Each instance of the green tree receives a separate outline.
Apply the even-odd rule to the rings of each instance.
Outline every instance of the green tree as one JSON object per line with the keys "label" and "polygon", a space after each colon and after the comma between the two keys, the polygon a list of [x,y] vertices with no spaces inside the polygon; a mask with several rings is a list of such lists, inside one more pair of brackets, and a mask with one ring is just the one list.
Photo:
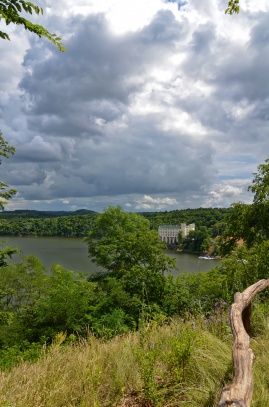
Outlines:
{"label": "green tree", "polygon": [[157,232],[150,229],[150,224],[148,220],[138,214],[125,212],[119,207],[109,207],[101,214],[96,219],[95,225],[85,240],[88,245],[89,254],[93,262],[102,267],[107,272],[111,272],[115,275],[121,275],[135,267],[139,267],[148,270],[153,270],[159,273],[163,273],[172,269],[175,265],[175,261],[164,254],[164,245],[160,240]]}
{"label": "green tree", "polygon": [[[33,23],[22,16],[23,13],[32,14],[34,13],[38,15],[43,13],[43,9],[40,7],[30,2],[22,0],[0,0],[0,19],[4,20],[7,26],[11,23],[18,25],[22,25],[26,30],[34,33],[40,37],[45,37],[58,47],[60,51],[66,50],[61,42],[61,38],[54,34],[50,33],[47,29],[40,25]],[[8,34],[0,30],[0,38],[11,40]]]}
{"label": "green tree", "polygon": [[[7,184],[0,181],[0,211],[4,209],[4,205],[8,203],[7,202],[15,193],[16,195],[16,190],[11,188],[10,190]],[[2,134],[0,131],[0,165],[1,163],[1,157],[8,158],[9,158],[9,156],[14,154],[15,150],[15,148],[11,146],[3,139]],[[0,267],[4,267],[7,263],[7,259],[10,258],[13,254],[17,252],[16,248],[6,247],[2,250],[1,247],[2,243],[0,242]]]}
{"label": "green tree", "polygon": [[182,244],[183,240],[183,235],[181,229],[178,233],[178,243],[179,245]]}
{"label": "green tree", "polygon": [[65,270],[59,265],[54,265],[49,274],[36,256],[28,256],[20,262],[1,268],[0,291],[0,347],[9,347],[16,344],[24,346],[24,342],[38,342],[45,338],[51,341],[56,334],[60,332],[84,334],[89,323],[89,313],[92,302],[97,302],[94,292],[95,284],[88,281],[84,276]]}
{"label": "green tree", "polygon": [[268,204],[269,200],[269,158],[267,159],[266,159],[264,164],[260,164],[257,168],[257,172],[253,174],[254,178],[251,185],[248,188],[251,192],[255,194],[254,197],[253,201],[254,205],[264,204],[262,205]]}
{"label": "green tree", "polygon": [[[4,210],[4,206],[11,197],[15,194],[16,194],[16,190],[14,189],[8,189],[8,185],[0,181],[0,210]],[[7,158],[9,158],[9,156],[14,154],[15,150],[15,148],[14,147],[9,145],[8,142],[3,139],[2,134],[0,131],[0,165],[1,163],[1,156]]]}
{"label": "green tree", "polygon": [[95,224],[86,241],[88,245],[89,254],[93,262],[104,269],[99,275],[91,277],[92,281],[98,278],[100,287],[102,287],[102,297],[96,315],[110,313],[114,309],[122,309],[125,323],[130,327],[138,326],[140,314],[143,310],[149,317],[160,312],[160,307],[164,295],[165,279],[164,273],[169,271],[175,267],[175,260],[165,255],[164,250],[164,244],[160,241],[157,231],[151,230],[149,221],[139,214],[125,212],[119,207],[109,207],[101,214],[97,216]]}
{"label": "green tree", "polygon": [[210,246],[210,237],[206,226],[202,226],[198,229],[190,231],[189,235],[185,238],[184,243],[184,247],[185,249],[197,252],[201,252],[207,251]]}
{"label": "green tree", "polygon": [[226,238],[226,242],[223,247],[225,253],[231,252],[239,240],[243,239],[248,248],[256,244],[260,244],[265,240],[269,240],[269,159],[267,159],[264,164],[259,165],[253,179],[252,184],[248,188],[254,195],[253,203],[249,205],[240,202],[232,205],[233,210],[232,214],[228,217],[227,228],[224,233],[224,238]]}
{"label": "green tree", "polygon": [[18,249],[15,247],[4,247],[2,248],[4,242],[0,242],[0,268],[7,265],[8,264],[7,260],[11,258],[13,254],[18,253]]}
{"label": "green tree", "polygon": [[40,296],[28,314],[25,314],[24,329],[28,335],[28,339],[32,341],[39,341],[41,336],[51,339],[58,333],[61,332],[81,334],[86,332],[86,327],[88,324],[88,315],[91,302],[95,299],[94,292],[95,284],[86,280],[84,276],[62,268],[60,265],[53,265],[49,277],[48,275],[42,285],[38,288],[45,291],[44,295]]}

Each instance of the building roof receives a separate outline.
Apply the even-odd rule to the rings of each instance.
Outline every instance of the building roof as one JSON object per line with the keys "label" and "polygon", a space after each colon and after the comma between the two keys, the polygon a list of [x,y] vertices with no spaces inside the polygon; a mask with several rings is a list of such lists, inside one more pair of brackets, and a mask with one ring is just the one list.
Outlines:
{"label": "building roof", "polygon": [[158,227],[161,228],[167,228],[171,229],[174,228],[172,229],[179,228],[181,227],[178,225],[162,225]]}

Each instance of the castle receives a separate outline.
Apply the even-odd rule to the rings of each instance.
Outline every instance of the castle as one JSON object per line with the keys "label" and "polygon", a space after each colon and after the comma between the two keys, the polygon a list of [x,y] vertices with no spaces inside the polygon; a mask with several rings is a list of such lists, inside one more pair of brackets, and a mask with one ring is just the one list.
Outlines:
{"label": "castle", "polygon": [[178,244],[178,235],[180,231],[182,232],[182,236],[183,238],[187,237],[189,233],[191,230],[195,230],[195,224],[193,223],[188,225],[184,223],[181,223],[181,225],[163,225],[159,226],[158,231],[161,241],[163,241],[167,243],[168,244]]}

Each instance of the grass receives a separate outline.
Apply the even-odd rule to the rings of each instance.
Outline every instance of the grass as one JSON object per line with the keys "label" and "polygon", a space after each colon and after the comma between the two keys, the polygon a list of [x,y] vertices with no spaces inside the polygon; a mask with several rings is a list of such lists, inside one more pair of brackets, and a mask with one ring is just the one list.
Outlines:
{"label": "grass", "polygon": [[[139,332],[116,337],[106,342],[89,335],[88,340],[82,340],[78,343],[63,345],[64,336],[59,335],[52,346],[43,352],[42,357],[35,363],[23,363],[9,372],[2,372],[0,380],[0,407],[118,407],[157,406],[172,407],[213,407],[217,406],[221,391],[225,383],[230,383],[232,379],[232,350],[233,340],[230,335],[220,336],[206,330],[198,320],[193,324],[174,319],[161,327],[154,324],[146,325]],[[255,387],[252,407],[264,407],[269,405],[269,327],[268,322],[264,321],[264,335],[260,335],[253,339],[251,344],[256,356],[254,367]]]}

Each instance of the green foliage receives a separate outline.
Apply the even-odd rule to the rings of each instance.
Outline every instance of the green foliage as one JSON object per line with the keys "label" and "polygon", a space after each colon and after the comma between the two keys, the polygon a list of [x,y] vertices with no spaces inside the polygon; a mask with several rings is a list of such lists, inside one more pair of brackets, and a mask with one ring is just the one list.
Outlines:
{"label": "green foliage", "polygon": [[[154,323],[144,331],[144,339],[141,338],[141,332],[121,336],[108,341],[98,340],[92,335],[86,340],[70,345],[52,346],[37,363],[28,363],[12,370],[1,374],[0,393],[0,404],[19,407],[43,405],[56,407],[71,406],[91,407],[96,406],[155,406],[172,407],[181,406],[202,407],[217,406],[220,392],[224,385],[232,380],[232,340],[228,343],[217,338],[198,325],[195,329],[190,329],[190,322],[182,323],[175,318],[160,326]],[[184,379],[177,381],[174,371],[178,365],[179,372],[182,368],[181,353],[187,354],[184,366]],[[263,357],[263,352],[269,345],[265,342],[258,355],[254,368],[260,359],[265,367],[268,359]],[[188,352],[188,340],[189,335],[196,335]],[[260,387],[260,393],[267,393],[268,383],[262,382],[266,385]],[[254,405],[264,406],[269,402]],[[146,400],[146,394],[152,401]],[[145,356],[143,349],[147,352]]]}
{"label": "green foliage", "polygon": [[189,250],[195,252],[207,252],[211,244],[210,237],[210,236],[206,227],[205,226],[201,226],[200,228],[193,231],[190,231],[189,235],[184,239],[184,248],[185,250]]}
{"label": "green foliage", "polygon": [[[34,13],[38,15],[43,13],[43,9],[30,2],[22,0],[0,0],[0,18],[4,20],[7,26],[11,23],[18,25],[22,25],[26,30],[34,33],[40,37],[45,37],[50,40],[53,44],[57,46],[60,51],[66,50],[61,42],[61,38],[56,35],[51,33],[43,27],[41,25],[35,24],[21,16],[24,12],[32,15]],[[10,38],[8,34],[0,30],[0,38],[10,40]]]}
{"label": "green foliage", "polygon": [[91,210],[83,209],[78,209],[80,210],[72,211],[49,211],[27,210],[22,210],[6,211],[0,214],[0,218],[3,219],[15,219],[17,220],[28,219],[43,218],[41,219],[47,218],[64,217],[71,216],[73,217],[85,215],[92,215],[96,214],[96,212]]}
{"label": "green foliage", "polygon": [[[7,158],[9,158],[9,156],[15,153],[15,149],[14,147],[9,145],[8,142],[3,139],[2,134],[0,131],[0,156]],[[1,164],[1,159],[0,162]]]}
{"label": "green foliage", "polygon": [[95,214],[90,215],[53,217],[49,218],[10,218],[5,216],[5,211],[0,216],[0,235],[5,236],[49,236],[72,237],[86,237],[94,222]]}
{"label": "green foliage", "polygon": [[[4,205],[6,205],[8,199],[9,200],[15,193],[16,195],[16,190],[12,189],[8,189],[8,185],[2,182],[0,182],[0,211],[4,209]],[[14,154],[15,150],[15,148],[14,147],[9,145],[8,142],[4,140],[1,131],[0,134],[0,165],[1,163],[1,156],[7,158],[9,158],[9,156]]]}
{"label": "green foliage", "polygon": [[[84,210],[73,212],[33,211],[17,210],[15,211],[5,211],[0,214],[0,235],[9,236],[56,236],[79,237],[86,237],[94,223],[95,219],[98,214],[92,211]],[[139,214],[150,222],[150,229],[157,230],[159,225],[166,224],[195,223],[197,231],[202,226],[206,226],[209,237],[215,237],[221,234],[226,225],[225,218],[232,212],[232,208],[199,208],[197,209],[191,209],[166,212],[159,212],[145,213]]]}
{"label": "green foliage", "polygon": [[237,247],[233,251],[223,262],[222,273],[226,276],[226,280],[228,285],[228,289],[232,294],[238,291],[242,291],[252,284],[263,278],[268,278],[269,260],[269,241],[265,240],[259,244],[256,244],[250,248],[243,244]]}
{"label": "green foliage", "polygon": [[224,233],[224,238],[225,242],[223,246],[223,253],[226,254],[230,253],[236,246],[238,240],[243,239],[245,244],[249,248],[257,244],[261,244],[265,240],[269,240],[269,159],[267,159],[264,164],[259,164],[257,173],[254,173],[254,179],[248,189],[249,190],[254,193],[253,204],[249,205],[240,202],[232,205],[233,212],[227,219],[228,226]]}
{"label": "green foliage", "polygon": [[160,212],[146,212],[141,214],[150,221],[150,225],[152,229],[157,230],[159,225],[179,225],[182,223],[190,224],[191,223],[195,223],[197,230],[202,226],[206,226],[209,233],[213,238],[215,231],[215,225],[221,223],[225,223],[222,226],[226,225],[226,219],[228,215],[232,212],[232,208],[198,208],[194,209],[189,209]]}
{"label": "green foliage", "polygon": [[264,204],[268,203],[269,199],[269,159],[265,159],[265,164],[260,164],[257,169],[257,173],[253,173],[254,177],[251,187],[250,185],[248,189],[249,190],[253,193],[254,193],[254,198],[253,202],[255,205]]}
{"label": "green foliage", "polygon": [[[201,346],[203,341],[199,337],[198,332],[190,326],[188,322],[181,322],[177,320],[172,321],[171,326],[167,326],[167,321],[160,322],[156,319],[148,323],[144,322],[138,332],[138,342],[134,345],[133,350],[138,366],[138,370],[142,384],[142,397],[141,404],[156,406],[166,405],[167,399],[173,392],[181,394],[187,381],[190,370],[191,360],[197,347]],[[163,328],[163,336],[159,334]],[[171,390],[168,393],[166,386]]]}
{"label": "green foliage", "polygon": [[178,243],[180,246],[183,242],[183,235],[181,229],[178,233]]}
{"label": "green foliage", "polygon": [[97,217],[94,226],[85,240],[88,245],[89,254],[93,262],[104,268],[106,272],[112,272],[116,275],[121,275],[135,268],[146,270],[150,272],[163,273],[172,269],[175,265],[175,261],[164,254],[163,251],[164,245],[160,240],[157,232],[150,229],[150,224],[145,218],[135,213],[129,213],[125,212],[119,207],[110,207]]}
{"label": "green foliage", "polygon": [[69,334],[73,332],[80,333],[85,332],[87,320],[87,314],[94,295],[94,285],[81,276],[70,271],[64,270],[60,265],[54,265],[49,276],[45,277],[42,289],[46,292],[39,297],[32,311],[28,316],[27,325],[29,337],[32,335],[32,340],[38,340],[39,336],[44,336],[48,338],[52,338],[59,332],[65,332]]}
{"label": "green foliage", "polygon": [[75,333],[85,333],[86,326],[88,321],[87,316],[91,306],[94,296],[95,285],[87,281],[84,277],[63,269],[61,266],[54,266],[49,276],[39,260],[33,256],[29,256],[21,263],[6,266],[1,268],[0,292],[0,347],[4,348],[16,345],[19,345],[25,341],[32,342],[39,342],[47,338],[49,342],[58,332]]}
{"label": "green foliage", "polygon": [[4,242],[0,242],[0,268],[7,265],[8,263],[8,259],[11,259],[12,255],[16,253],[18,253],[18,249],[15,247],[6,247],[2,249],[1,246],[2,246]]}
{"label": "green foliage", "polygon": [[228,3],[228,7],[225,12],[225,14],[229,14],[231,15],[236,13],[237,14],[239,13],[240,9],[239,0],[230,0]]}
{"label": "green foliage", "polygon": [[143,397],[145,401],[150,403],[153,405],[158,405],[161,400],[159,400],[157,386],[155,382],[155,377],[156,361],[160,350],[158,345],[156,345],[155,341],[150,338],[143,335],[140,340],[140,347],[134,351],[139,365],[139,372],[143,385]]}
{"label": "green foliage", "polygon": [[91,325],[91,329],[95,335],[108,339],[112,338],[116,335],[120,335],[125,333],[129,331],[130,329],[125,322],[126,316],[122,309],[113,309],[110,313],[104,314],[99,318],[97,318],[93,321]]}
{"label": "green foliage", "polygon": [[170,373],[172,380],[177,383],[181,382],[185,380],[185,374],[187,365],[197,343],[197,332],[189,326],[187,324],[185,325],[182,324],[177,331],[175,336],[171,338],[169,344],[170,350],[167,356],[168,362],[168,370]]}
{"label": "green foliage", "polygon": [[41,343],[30,343],[25,341],[19,345],[15,343],[13,346],[0,349],[0,370],[4,371],[5,370],[9,370],[22,363],[22,361],[34,362],[38,360],[42,354],[43,346]]}

